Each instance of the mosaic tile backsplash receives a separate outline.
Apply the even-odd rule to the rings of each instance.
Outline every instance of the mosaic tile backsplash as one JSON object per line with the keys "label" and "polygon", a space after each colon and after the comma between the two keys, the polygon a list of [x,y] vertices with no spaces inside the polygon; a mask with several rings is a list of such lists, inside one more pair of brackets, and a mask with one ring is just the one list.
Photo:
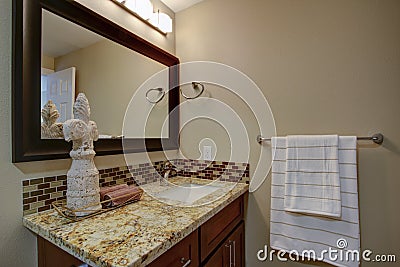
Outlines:
{"label": "mosaic tile backsplash", "polygon": [[214,180],[219,179],[222,181],[238,182],[242,182],[249,183],[249,164],[247,163],[226,162],[216,161],[195,160],[185,159],[176,159],[171,161],[175,166],[177,170],[177,176],[198,178]]}
{"label": "mosaic tile backsplash", "polygon": [[[175,171],[171,172],[170,177],[178,176],[198,178],[214,180],[219,179],[222,181],[240,182],[249,183],[249,164],[243,163],[197,160],[179,159],[170,160],[175,167]],[[26,215],[51,209],[51,203],[56,200],[61,200],[66,198],[67,182],[67,175],[65,175],[29,179],[22,181],[23,193],[23,215]],[[116,184],[141,185],[157,181],[163,173],[162,168],[165,161],[158,161],[156,162],[148,163],[104,169],[99,169],[99,181],[100,187],[116,185]]]}

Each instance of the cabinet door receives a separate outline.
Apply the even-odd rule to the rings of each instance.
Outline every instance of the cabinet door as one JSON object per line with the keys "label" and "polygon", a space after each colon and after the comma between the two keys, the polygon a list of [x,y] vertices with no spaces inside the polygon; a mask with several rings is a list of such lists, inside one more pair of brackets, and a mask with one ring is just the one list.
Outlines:
{"label": "cabinet door", "polygon": [[202,265],[205,267],[230,267],[229,264],[229,246],[227,243],[223,243],[215,252],[206,263],[206,264]]}
{"label": "cabinet door", "polygon": [[59,267],[79,267],[83,266],[88,267],[88,265],[82,262],[78,259],[44,239],[38,236],[37,240],[38,248],[38,267],[52,267],[56,266]]}
{"label": "cabinet door", "polygon": [[244,256],[244,225],[242,221],[237,227],[216,250],[204,265],[204,267],[245,267]]}
{"label": "cabinet door", "polygon": [[230,235],[225,243],[226,243],[228,249],[227,258],[228,256],[229,267],[243,267],[245,266],[244,257],[245,250],[244,249],[244,226],[243,222],[242,222],[231,235]]}
{"label": "cabinet door", "polygon": [[199,266],[198,241],[198,230],[197,230],[191,234],[163,254],[148,265],[150,267],[167,267],[165,266],[172,267],[195,267]]}

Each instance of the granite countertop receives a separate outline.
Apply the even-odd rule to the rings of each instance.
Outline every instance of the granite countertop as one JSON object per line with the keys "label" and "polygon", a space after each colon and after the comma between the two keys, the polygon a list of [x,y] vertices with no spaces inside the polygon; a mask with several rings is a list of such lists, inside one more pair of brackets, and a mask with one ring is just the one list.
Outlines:
{"label": "granite countertop", "polygon": [[[88,264],[92,266],[110,267],[131,266],[145,266],[184,238],[238,197],[248,191],[248,185],[241,183],[236,184],[228,182],[214,182],[212,183],[223,188],[193,203],[194,207],[185,207],[184,202],[181,206],[170,205],[149,196],[167,187],[160,186],[158,182],[141,187],[146,191],[141,201],[77,222],[73,222],[61,216],[54,210],[28,215],[22,218],[25,227]],[[169,180],[173,183],[178,184],[193,182],[202,184],[211,182],[210,180],[174,177]]]}

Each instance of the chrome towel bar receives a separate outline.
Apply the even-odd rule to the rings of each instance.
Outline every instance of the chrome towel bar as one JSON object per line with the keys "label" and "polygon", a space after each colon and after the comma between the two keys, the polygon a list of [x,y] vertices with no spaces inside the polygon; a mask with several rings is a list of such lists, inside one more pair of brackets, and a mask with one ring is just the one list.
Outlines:
{"label": "chrome towel bar", "polygon": [[[357,137],[357,140],[371,140],[375,143],[381,145],[383,142],[384,138],[383,134],[379,133],[378,133],[371,136],[365,137]],[[258,135],[257,138],[257,142],[261,144],[263,142],[267,141],[271,141],[271,138],[264,138],[260,135]]]}

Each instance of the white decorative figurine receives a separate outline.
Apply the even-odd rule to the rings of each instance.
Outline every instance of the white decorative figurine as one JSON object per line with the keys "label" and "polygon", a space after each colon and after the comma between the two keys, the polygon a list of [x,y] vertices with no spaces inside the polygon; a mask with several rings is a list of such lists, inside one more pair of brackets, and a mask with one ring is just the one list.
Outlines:
{"label": "white decorative figurine", "polygon": [[58,123],[56,122],[60,115],[55,105],[50,99],[44,106],[41,112],[42,119],[43,121],[41,125],[41,138],[46,139],[61,138],[65,137],[63,135],[63,125],[62,123]]}
{"label": "white decorative figurine", "polygon": [[90,106],[85,94],[80,93],[75,101],[73,109],[74,118],[64,122],[63,129],[64,137],[66,141],[73,141],[73,147],[70,153],[72,160],[71,167],[67,174],[67,191],[66,195],[67,201],[67,207],[74,210],[79,210],[74,213],[78,216],[87,215],[101,209],[99,189],[99,173],[94,163],[95,152],[93,148],[93,141],[98,140],[98,130],[95,122],[89,121],[90,115]]}

